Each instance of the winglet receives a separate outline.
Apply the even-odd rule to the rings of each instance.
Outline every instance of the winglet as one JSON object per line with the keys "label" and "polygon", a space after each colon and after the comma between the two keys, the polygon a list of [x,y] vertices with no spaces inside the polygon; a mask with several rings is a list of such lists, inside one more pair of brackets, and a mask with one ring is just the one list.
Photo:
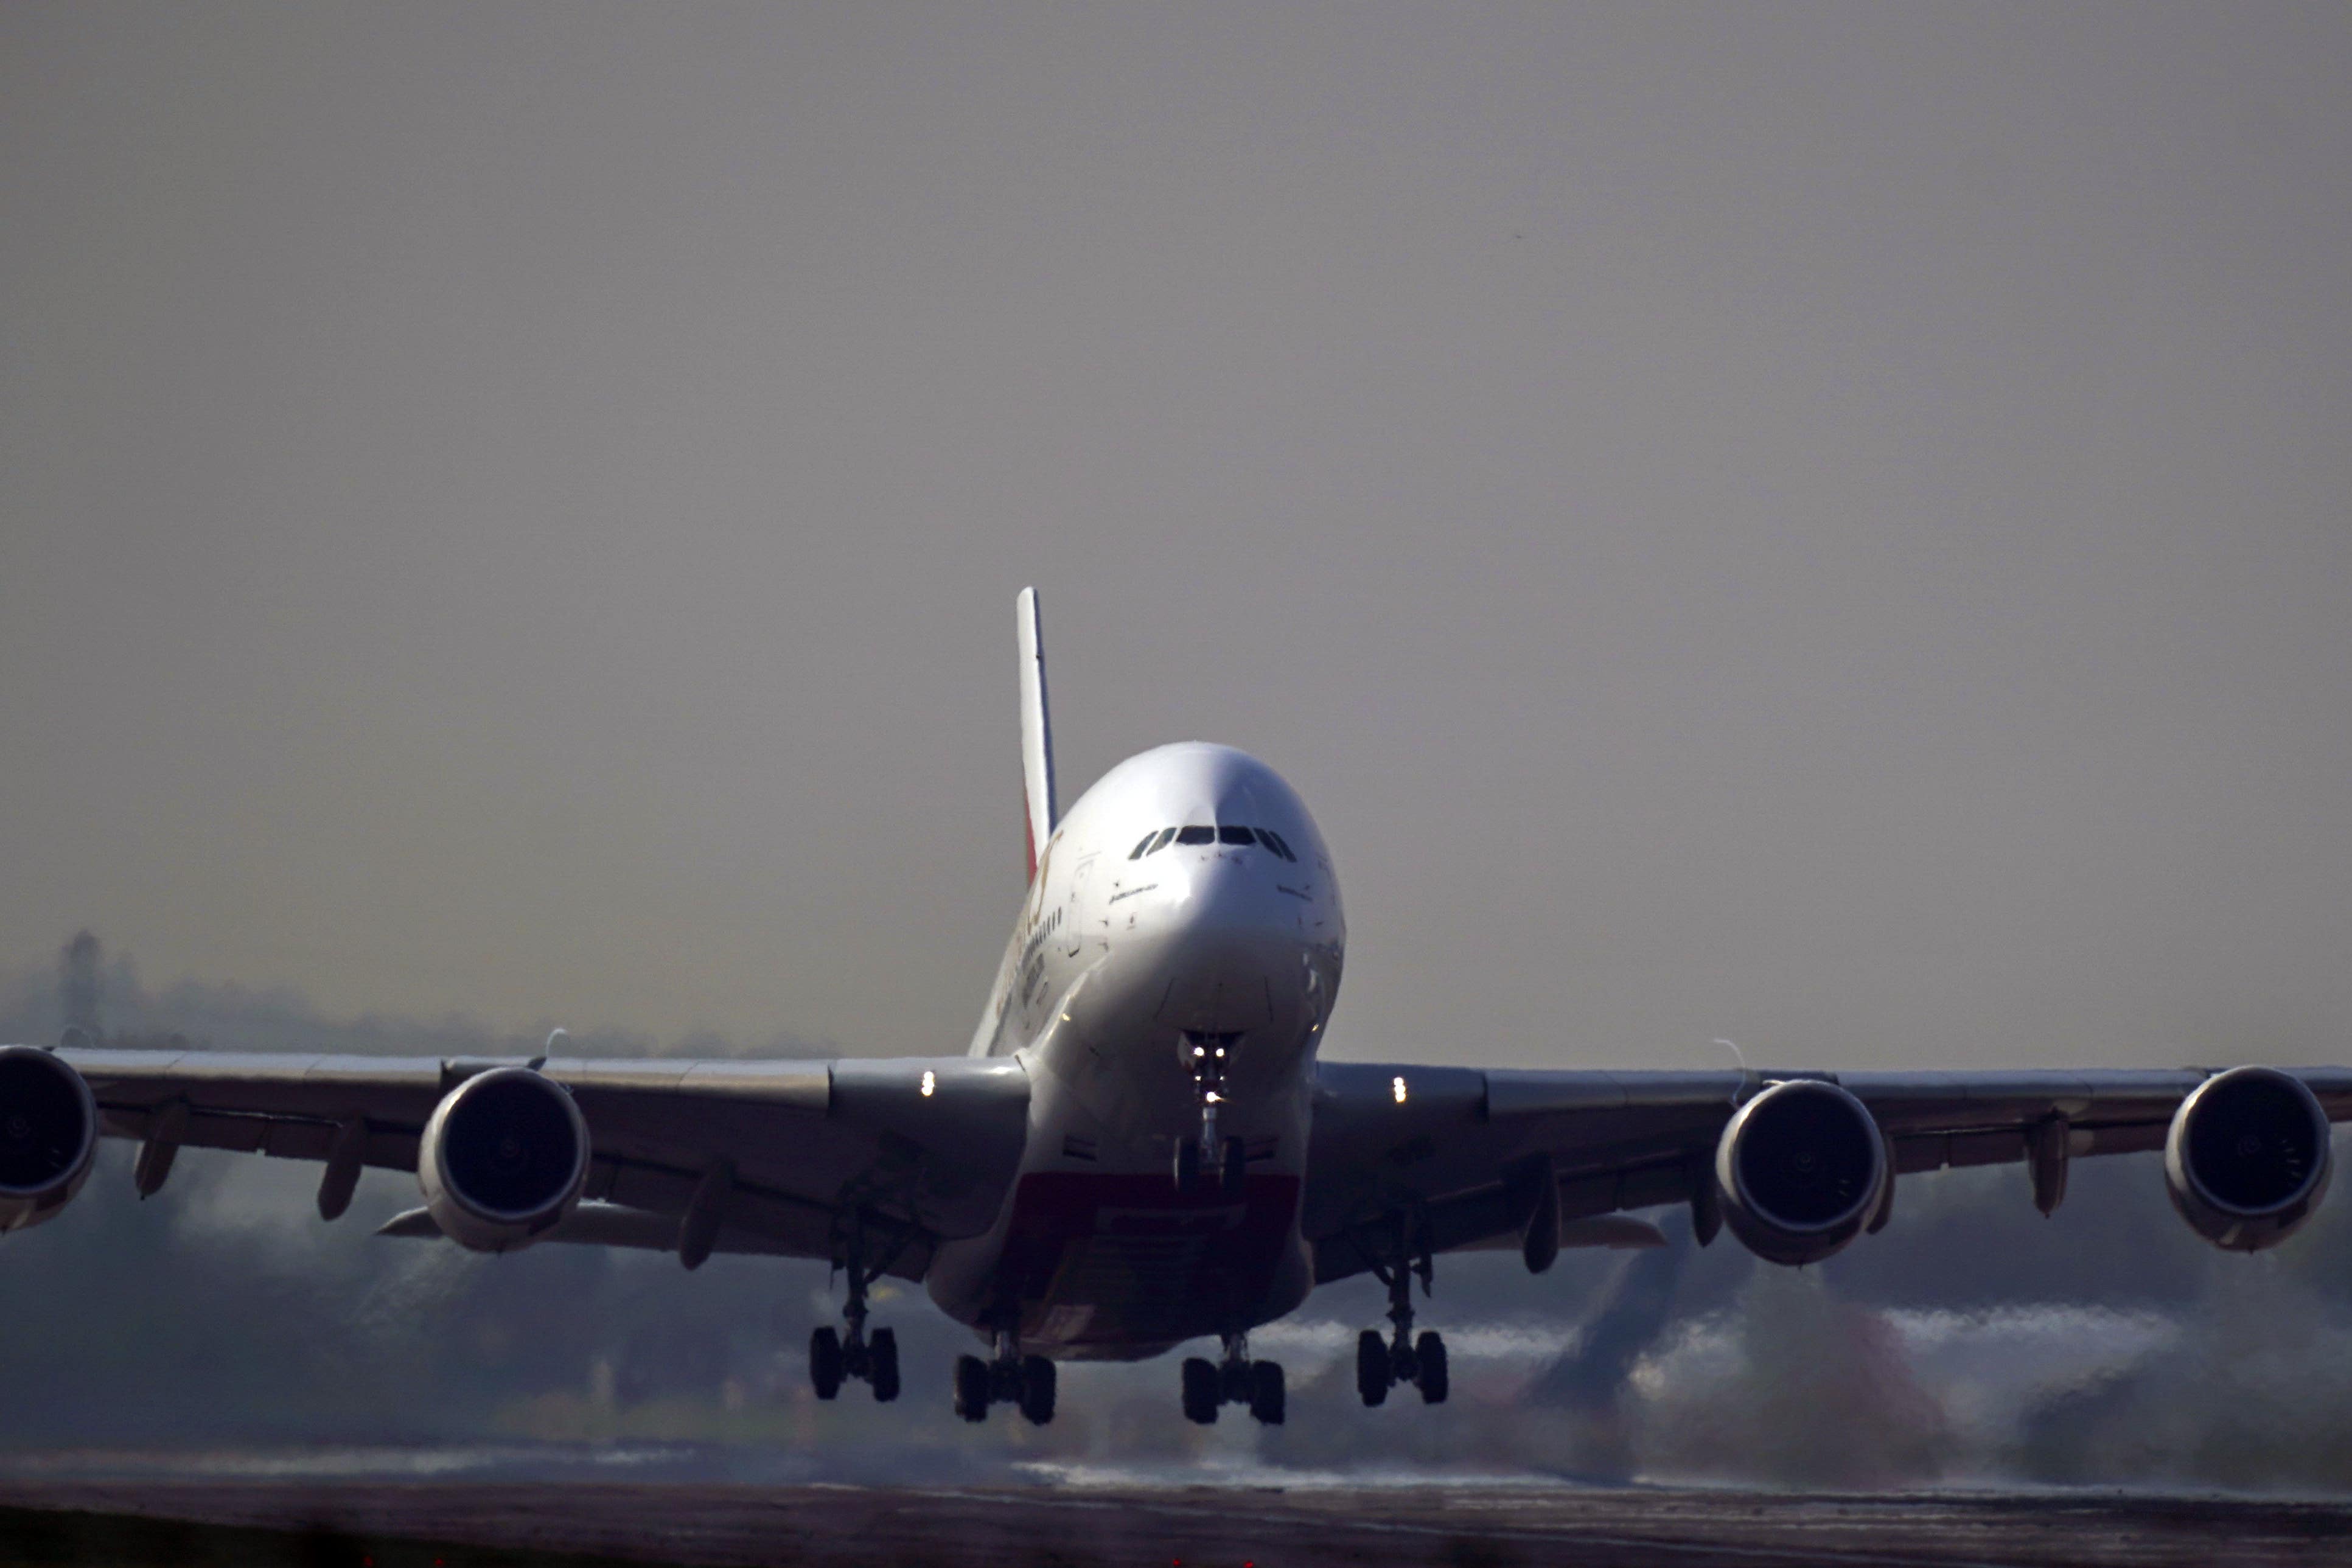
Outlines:
{"label": "winglet", "polygon": [[1040,852],[1049,839],[1057,817],[1051,727],[1044,663],[1038,596],[1034,587],[1023,589],[1016,601],[1020,664],[1021,736],[1027,873],[1034,881]]}

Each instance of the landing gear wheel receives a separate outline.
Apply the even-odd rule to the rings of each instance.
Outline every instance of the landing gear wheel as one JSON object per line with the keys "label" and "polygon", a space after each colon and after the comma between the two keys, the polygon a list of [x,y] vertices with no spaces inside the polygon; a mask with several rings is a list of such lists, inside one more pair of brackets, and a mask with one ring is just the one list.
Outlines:
{"label": "landing gear wheel", "polygon": [[1220,1175],[1220,1186],[1223,1195],[1227,1197],[1239,1197],[1244,1190],[1246,1178],[1246,1151],[1244,1142],[1240,1137],[1229,1137],[1223,1140]]}
{"label": "landing gear wheel", "polygon": [[1387,1344],[1377,1330],[1365,1330],[1360,1334],[1357,1361],[1357,1386],[1363,1404],[1368,1407],[1377,1407],[1384,1403],[1391,1383],[1390,1355]]}
{"label": "landing gear wheel", "polygon": [[1055,1411],[1057,1378],[1055,1364],[1045,1357],[1033,1355],[1024,1359],[1021,1364],[1021,1389],[1019,1406],[1022,1413],[1032,1425],[1042,1426],[1051,1423]]}
{"label": "landing gear wheel", "polygon": [[1200,1144],[1195,1140],[1188,1138],[1179,1141],[1175,1148],[1173,1163],[1173,1178],[1176,1188],[1181,1193],[1189,1194],[1197,1189],[1200,1180],[1202,1160]]}
{"label": "landing gear wheel", "polygon": [[1215,1423],[1222,1400],[1222,1381],[1217,1365],[1203,1358],[1187,1358],[1181,1365],[1182,1412],[1188,1420],[1204,1426]]}
{"label": "landing gear wheel", "polygon": [[1420,1334],[1416,1347],[1417,1379],[1424,1404],[1434,1405],[1444,1403],[1449,1390],[1449,1373],[1446,1348],[1439,1333],[1430,1330]]}
{"label": "landing gear wheel", "polygon": [[1284,1425],[1286,1401],[1284,1373],[1280,1364],[1269,1361],[1257,1361],[1250,1364],[1250,1389],[1248,1402],[1252,1415],[1263,1425]]}
{"label": "landing gear wheel", "polygon": [[957,1359],[954,1376],[955,1413],[967,1421],[976,1423],[986,1420],[991,1396],[991,1370],[988,1363],[974,1355],[965,1354]]}
{"label": "landing gear wheel", "polygon": [[846,1272],[846,1294],[842,1312],[845,1328],[821,1327],[812,1333],[810,1353],[811,1380],[819,1400],[834,1401],[845,1380],[867,1383],[877,1403],[895,1402],[901,1388],[898,1349],[893,1331],[869,1328],[868,1289],[898,1255],[897,1243],[877,1253],[868,1228],[873,1217],[862,1207],[855,1211],[845,1232],[833,1236],[835,1267]]}
{"label": "landing gear wheel", "polygon": [[810,1376],[817,1399],[830,1401],[835,1398],[843,1383],[845,1370],[843,1352],[838,1333],[830,1326],[818,1328],[813,1332],[810,1343]]}
{"label": "landing gear wheel", "polygon": [[875,1330],[868,1343],[868,1377],[876,1401],[881,1403],[893,1402],[900,1392],[899,1366],[894,1330],[887,1328]]}

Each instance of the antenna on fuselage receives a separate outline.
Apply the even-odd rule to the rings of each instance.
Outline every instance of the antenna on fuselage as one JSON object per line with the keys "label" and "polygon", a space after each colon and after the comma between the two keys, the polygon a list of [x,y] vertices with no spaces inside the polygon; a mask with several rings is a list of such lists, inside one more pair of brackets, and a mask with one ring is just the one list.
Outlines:
{"label": "antenna on fuselage", "polygon": [[1050,837],[1057,818],[1052,739],[1042,641],[1039,599],[1035,588],[1024,588],[1015,600],[1020,658],[1021,736],[1026,863],[1029,879],[1035,879],[1040,853]]}

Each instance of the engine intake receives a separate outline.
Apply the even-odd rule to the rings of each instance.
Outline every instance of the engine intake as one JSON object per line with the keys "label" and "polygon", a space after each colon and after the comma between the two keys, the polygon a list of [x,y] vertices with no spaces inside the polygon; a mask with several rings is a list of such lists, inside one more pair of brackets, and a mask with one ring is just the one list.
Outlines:
{"label": "engine intake", "polygon": [[1745,1102],[1728,1121],[1718,1144],[1714,1172],[1725,1221],[1748,1249],[1769,1261],[1794,1266],[1823,1260],[1851,1243],[1872,1217],[1891,1177],[1883,1134],[1866,1107],[1849,1092],[1832,1083],[1796,1079],[1777,1083]]}
{"label": "engine intake", "polygon": [[81,1074],[54,1055],[28,1045],[0,1046],[0,1233],[26,1228],[52,1219],[77,1193],[89,1174],[98,1136],[98,1114],[94,1098]]}
{"label": "engine intake", "polygon": [[2306,1221],[2324,1197],[2332,1172],[2329,1122],[2309,1088],[2291,1075],[2267,1067],[2242,1066],[2210,1078],[2184,1099],[2170,1124],[2164,1150],[2167,1188],[2179,1213],[2201,1237],[2227,1250],[2255,1251],[2282,1242]]}
{"label": "engine intake", "polygon": [[430,1214],[444,1234],[473,1250],[497,1252],[521,1249],[569,1215],[578,1201],[588,1173],[590,1146],[585,1123],[568,1091],[527,1067],[495,1068],[466,1081],[444,1097],[426,1124],[420,1145],[418,1176]]}

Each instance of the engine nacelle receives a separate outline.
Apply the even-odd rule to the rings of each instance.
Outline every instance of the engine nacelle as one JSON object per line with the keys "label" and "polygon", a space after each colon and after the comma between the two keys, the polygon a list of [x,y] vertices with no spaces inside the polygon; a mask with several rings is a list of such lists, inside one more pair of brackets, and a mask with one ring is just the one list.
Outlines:
{"label": "engine nacelle", "polygon": [[2331,1129],[2326,1114],[2308,1088],[2292,1075],[2262,1066],[2241,1066],[2208,1079],[2183,1101],[2170,1124],[2165,1146],[2166,1185],[2176,1209],[2199,1234],[2225,1250],[2255,1251],[2276,1244],[2298,1229],[2319,1206],[2332,1176]]}
{"label": "engine nacelle", "polygon": [[497,1068],[468,1079],[446,1095],[429,1119],[419,1144],[418,1174],[427,1209],[442,1233],[474,1251],[500,1252],[523,1249],[572,1212],[588,1175],[590,1148],[586,1124],[568,1091],[528,1067]]}
{"label": "engine nacelle", "polygon": [[51,1220],[79,1191],[90,1172],[99,1133],[97,1106],[89,1086],[77,1071],[49,1052],[24,1045],[0,1046],[0,1233],[25,1228]]}
{"label": "engine nacelle", "polygon": [[1865,1105],[1841,1086],[1818,1081],[1796,1080],[1777,1082],[1748,1100],[1735,1112],[1718,1142],[1714,1174],[1725,1222],[1750,1250],[1769,1261],[1791,1266],[1822,1260],[1841,1249],[1859,1235],[1878,1207],[1891,1176],[1882,1133]]}

